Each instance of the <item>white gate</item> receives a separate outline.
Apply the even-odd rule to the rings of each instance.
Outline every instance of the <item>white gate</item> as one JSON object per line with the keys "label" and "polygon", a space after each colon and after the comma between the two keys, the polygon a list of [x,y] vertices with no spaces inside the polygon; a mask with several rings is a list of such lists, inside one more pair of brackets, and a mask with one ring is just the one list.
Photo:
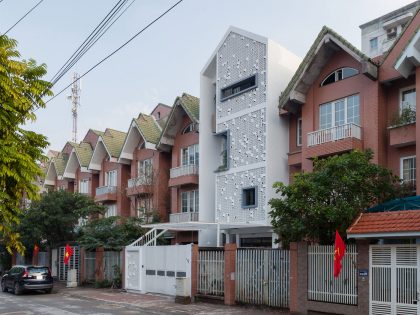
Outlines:
{"label": "white gate", "polygon": [[236,270],[236,301],[246,303],[271,306],[276,307],[288,307],[289,303],[289,251],[280,249],[263,249],[255,248],[251,249],[247,248],[237,249]]}
{"label": "white gate", "polygon": [[189,280],[188,283],[191,283],[191,253],[192,249],[191,245],[172,245],[170,246],[127,246],[125,251],[126,271],[126,289],[137,290],[144,293],[148,292],[165,294],[170,295],[176,295],[176,278],[185,278]]}
{"label": "white gate", "polygon": [[58,277],[59,281],[67,281],[67,276],[69,268],[70,269],[76,269],[77,271],[77,282],[79,283],[80,276],[79,259],[79,247],[77,246],[71,246],[73,253],[70,258],[68,264],[64,264],[65,248],[66,247],[59,247],[59,260]]}
{"label": "white gate", "polygon": [[420,258],[420,249],[419,245],[370,245],[370,294],[370,315],[415,315],[420,314],[418,301],[419,295],[418,291],[420,287],[418,274]]}
{"label": "white gate", "polygon": [[198,278],[197,291],[199,294],[217,296],[224,296],[224,269],[225,265],[224,250],[222,249],[199,249],[198,270]]}

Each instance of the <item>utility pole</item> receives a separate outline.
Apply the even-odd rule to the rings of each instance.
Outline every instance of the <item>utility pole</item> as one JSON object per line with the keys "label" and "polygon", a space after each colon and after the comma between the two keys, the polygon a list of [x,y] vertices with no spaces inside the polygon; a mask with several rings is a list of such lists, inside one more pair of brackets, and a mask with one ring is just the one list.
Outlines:
{"label": "utility pole", "polygon": [[79,75],[75,72],[73,75],[73,83],[71,89],[71,95],[67,96],[67,99],[71,100],[72,104],[72,110],[71,108],[73,121],[72,137],[72,141],[76,143],[77,141],[77,109],[79,105],[80,107],[80,96],[81,88],[79,84]]}

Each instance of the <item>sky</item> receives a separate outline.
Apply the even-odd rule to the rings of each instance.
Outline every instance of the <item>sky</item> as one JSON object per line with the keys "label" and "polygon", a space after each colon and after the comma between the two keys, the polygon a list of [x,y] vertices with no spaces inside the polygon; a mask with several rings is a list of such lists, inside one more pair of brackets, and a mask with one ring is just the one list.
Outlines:
{"label": "sky", "polygon": [[[82,140],[89,128],[100,130],[111,128],[127,132],[132,119],[142,112],[148,114],[159,102],[172,106],[175,98],[185,92],[199,97],[200,72],[230,25],[232,25],[272,39],[298,56],[303,58],[324,24],[333,29],[357,47],[361,47],[360,25],[414,1],[411,0],[293,0],[184,0],[181,4],[143,33],[127,46],[82,79],[81,104],[78,110],[78,141]],[[18,41],[18,49],[24,59],[34,58],[38,63],[46,63],[48,70],[45,80],[49,80],[61,67],[117,2],[117,0],[45,0],[7,35]],[[52,89],[56,93],[70,83],[74,72],[81,74],[122,44],[176,2],[175,0],[136,0],[130,8],[61,80]],[[38,110],[36,122],[29,124],[25,128],[47,135],[50,144],[49,149],[61,150],[72,137],[72,121],[71,104],[67,97],[71,93],[69,89],[47,104],[47,108]],[[0,32],[5,31],[36,4],[39,0],[2,0],[0,4]]]}

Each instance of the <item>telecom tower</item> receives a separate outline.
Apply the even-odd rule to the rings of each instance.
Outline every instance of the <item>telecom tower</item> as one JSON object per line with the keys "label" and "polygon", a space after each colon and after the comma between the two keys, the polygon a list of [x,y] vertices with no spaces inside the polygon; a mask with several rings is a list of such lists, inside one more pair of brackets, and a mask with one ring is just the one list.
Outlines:
{"label": "telecom tower", "polygon": [[67,96],[67,99],[70,99],[72,103],[73,128],[72,131],[72,141],[76,143],[77,141],[77,109],[79,105],[80,107],[80,96],[81,88],[79,84],[80,79],[79,75],[75,72],[73,76],[73,82],[71,90],[71,95]]}

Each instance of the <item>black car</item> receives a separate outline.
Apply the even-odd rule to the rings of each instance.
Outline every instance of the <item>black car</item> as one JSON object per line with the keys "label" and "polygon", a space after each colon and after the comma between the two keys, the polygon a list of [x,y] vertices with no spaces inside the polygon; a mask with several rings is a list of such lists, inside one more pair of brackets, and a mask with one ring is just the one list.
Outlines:
{"label": "black car", "polygon": [[49,268],[45,266],[17,265],[12,267],[9,271],[5,272],[1,280],[1,288],[3,293],[9,290],[7,289],[12,289],[14,294],[18,295],[27,290],[43,290],[47,293],[51,293],[53,286],[53,278]]}

